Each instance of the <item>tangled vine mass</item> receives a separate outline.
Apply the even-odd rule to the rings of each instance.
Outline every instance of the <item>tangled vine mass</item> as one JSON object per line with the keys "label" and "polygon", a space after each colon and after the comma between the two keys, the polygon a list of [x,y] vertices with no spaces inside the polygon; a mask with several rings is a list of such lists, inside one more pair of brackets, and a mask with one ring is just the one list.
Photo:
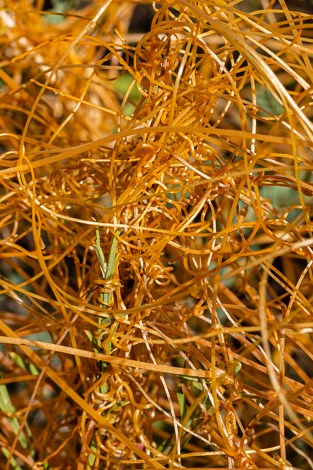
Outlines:
{"label": "tangled vine mass", "polygon": [[236,468],[240,469],[283,468],[313,469],[312,452],[312,284],[313,108],[312,104],[313,8],[300,1],[297,9],[284,0],[168,0],[137,2],[115,0],[54,3],[54,11],[42,0],[4,0],[1,7],[0,130],[0,336],[0,467],[7,469],[95,469]]}

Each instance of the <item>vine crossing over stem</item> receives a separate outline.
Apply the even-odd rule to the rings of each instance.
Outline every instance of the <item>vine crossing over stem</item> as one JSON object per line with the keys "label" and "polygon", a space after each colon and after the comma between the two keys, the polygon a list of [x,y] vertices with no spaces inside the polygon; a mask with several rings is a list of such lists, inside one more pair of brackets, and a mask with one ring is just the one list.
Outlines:
{"label": "vine crossing over stem", "polygon": [[[113,365],[119,365],[123,367],[128,367],[171,374],[202,378],[212,380],[212,372],[208,370],[203,370],[178,367],[139,361],[117,357],[69,347],[68,346],[58,345],[41,341],[31,340],[24,338],[9,337],[5,336],[0,336],[0,344],[10,344],[21,345],[54,351],[59,353],[63,353],[75,356],[84,357],[98,361],[101,361],[109,363]],[[228,377],[228,374],[223,370],[216,368],[215,371],[215,377],[219,380],[221,380]]]}

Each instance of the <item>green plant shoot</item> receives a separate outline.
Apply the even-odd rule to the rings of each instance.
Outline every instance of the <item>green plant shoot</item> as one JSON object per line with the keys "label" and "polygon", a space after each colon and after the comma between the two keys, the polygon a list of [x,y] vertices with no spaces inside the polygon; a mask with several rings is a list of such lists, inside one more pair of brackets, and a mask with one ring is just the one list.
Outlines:
{"label": "green plant shoot", "polygon": [[[94,246],[98,260],[102,277],[104,280],[108,281],[113,279],[114,273],[116,268],[118,257],[116,253],[118,239],[114,236],[108,258],[108,263],[106,262],[104,254],[102,250],[101,245],[99,227],[97,227],[96,232],[96,243]],[[112,298],[112,292],[101,292],[100,296],[101,306],[107,308],[110,306]],[[100,321],[101,324],[106,323],[106,319],[101,318]]]}

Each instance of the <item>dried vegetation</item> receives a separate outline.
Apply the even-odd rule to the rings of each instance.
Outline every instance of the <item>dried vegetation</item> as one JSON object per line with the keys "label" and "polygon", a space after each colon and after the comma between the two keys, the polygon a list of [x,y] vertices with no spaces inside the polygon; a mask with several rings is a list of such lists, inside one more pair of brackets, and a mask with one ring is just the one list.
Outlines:
{"label": "dried vegetation", "polygon": [[312,407],[313,395],[312,372],[312,183],[313,153],[312,96],[313,14],[289,10],[285,1],[163,0],[145,3],[154,16],[146,34],[131,30],[136,3],[116,0],[80,2],[79,9],[52,14],[44,10],[44,1],[6,0],[1,3],[0,134],[1,295],[0,464],[4,469],[102,469],[227,468],[240,469],[285,468],[313,469]]}

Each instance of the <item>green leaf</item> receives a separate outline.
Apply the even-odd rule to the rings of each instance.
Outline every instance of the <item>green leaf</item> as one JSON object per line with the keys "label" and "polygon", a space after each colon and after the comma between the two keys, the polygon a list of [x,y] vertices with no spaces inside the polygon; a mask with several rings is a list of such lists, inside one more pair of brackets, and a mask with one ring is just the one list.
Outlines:
{"label": "green leaf", "polygon": [[181,391],[177,391],[176,395],[177,395],[178,402],[180,411],[180,414],[182,418],[185,416],[186,410],[186,401],[184,393]]}
{"label": "green leaf", "polygon": [[84,330],[85,333],[91,343],[93,343],[94,338],[93,337],[92,333],[88,330]]}
{"label": "green leaf", "polygon": [[20,355],[14,352],[10,354],[10,355],[15,364],[22,369],[30,372],[30,373],[35,376],[40,374],[38,373],[40,372],[35,365],[31,363],[27,363]]}
{"label": "green leaf", "polygon": [[101,246],[100,236],[99,227],[97,227],[96,230],[96,243],[94,246],[98,260],[101,272],[103,279],[106,279],[107,265]]}
{"label": "green leaf", "polygon": [[[13,414],[16,410],[12,403],[6,385],[0,385],[0,409],[5,412],[9,414]],[[8,418],[12,429],[15,435],[19,434],[19,439],[18,439],[20,443],[25,450],[29,445],[27,437],[23,431],[19,433],[20,425],[18,420],[16,417]]]}

